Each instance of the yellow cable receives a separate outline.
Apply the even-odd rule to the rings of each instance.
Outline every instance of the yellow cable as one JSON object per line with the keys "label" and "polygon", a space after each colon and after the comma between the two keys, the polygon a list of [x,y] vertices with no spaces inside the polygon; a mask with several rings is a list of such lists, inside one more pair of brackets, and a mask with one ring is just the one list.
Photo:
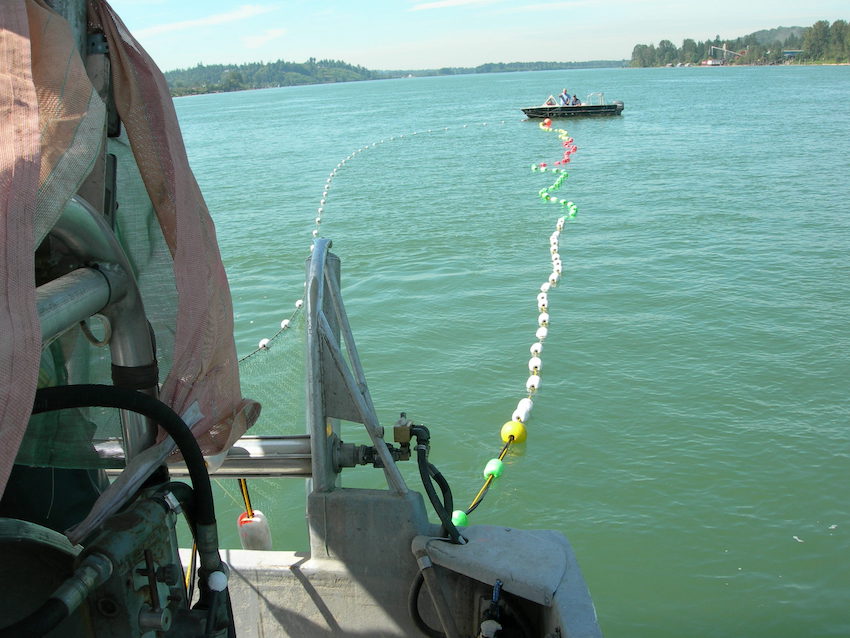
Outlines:
{"label": "yellow cable", "polygon": [[509,439],[498,456],[499,460],[503,460],[507,453],[511,444],[512,444],[515,438],[514,435],[509,435]]}
{"label": "yellow cable", "polygon": [[[494,475],[489,475],[470,505],[467,509],[467,513],[475,508],[483,498],[484,495],[494,479]],[[503,447],[499,454],[498,458],[501,462],[506,455],[511,445],[515,439],[514,435],[510,435],[508,440]]]}
{"label": "yellow cable", "polygon": [[492,473],[487,479],[475,497],[467,510],[468,511],[474,509],[483,497],[484,494],[494,479]]}
{"label": "yellow cable", "polygon": [[254,512],[252,507],[246,479],[240,477],[239,482],[240,488],[245,504],[246,512],[249,518],[254,518]]}
{"label": "yellow cable", "polygon": [[184,577],[186,590],[188,591],[193,580],[196,566],[197,545],[193,542],[192,549],[189,563]]}

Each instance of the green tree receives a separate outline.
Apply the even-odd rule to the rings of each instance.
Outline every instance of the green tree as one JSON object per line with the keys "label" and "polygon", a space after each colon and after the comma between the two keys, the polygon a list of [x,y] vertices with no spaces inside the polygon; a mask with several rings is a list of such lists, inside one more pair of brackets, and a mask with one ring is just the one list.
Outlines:
{"label": "green tree", "polygon": [[689,64],[699,63],[701,59],[700,49],[697,44],[693,39],[685,39],[680,50],[679,61],[686,64],[691,63]]}
{"label": "green tree", "polygon": [[833,61],[838,62],[846,62],[850,61],[850,26],[845,20],[836,20],[829,26],[829,39],[827,57]]}
{"label": "green tree", "polygon": [[679,52],[676,46],[669,40],[661,40],[656,50],[656,64],[662,66],[670,64],[675,64],[679,56]]}
{"label": "green tree", "polygon": [[815,23],[805,31],[803,41],[803,48],[806,58],[813,60],[823,60],[829,47],[829,38],[830,26],[828,21],[822,20]]}
{"label": "green tree", "polygon": [[222,91],[236,91],[245,88],[245,83],[242,74],[236,70],[230,69],[223,72],[221,76],[220,87]]}
{"label": "green tree", "polygon": [[262,65],[253,72],[252,79],[252,86],[262,88],[272,86],[270,67],[267,65]]}
{"label": "green tree", "polygon": [[631,66],[638,67],[650,67],[656,65],[656,53],[654,45],[647,45],[639,44],[634,47],[631,62]]}

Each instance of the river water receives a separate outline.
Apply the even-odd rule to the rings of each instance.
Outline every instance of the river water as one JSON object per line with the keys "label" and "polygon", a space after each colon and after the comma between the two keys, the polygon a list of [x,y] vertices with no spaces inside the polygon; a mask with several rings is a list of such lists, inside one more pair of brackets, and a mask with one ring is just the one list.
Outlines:
{"label": "river water", "polygon": [[[249,354],[262,337],[272,337],[299,297],[317,209],[330,172],[352,152],[364,148],[337,170],[322,211],[320,235],[332,238],[343,267],[343,294],[381,422],[390,426],[402,410],[433,431],[432,460],[451,482],[457,504],[468,504],[481,484],[481,468],[500,450],[499,430],[524,395],[529,351],[537,325],[536,295],[551,270],[548,240],[562,209],[537,197],[555,178],[529,167],[561,158],[561,144],[518,111],[564,88],[581,96],[595,90],[626,103],[622,117],[560,121],[578,145],[559,195],[575,202],[580,212],[560,236],[563,278],[549,296],[551,321],[527,444],[518,450],[470,522],[561,530],[573,543],[608,638],[850,636],[850,444],[848,392],[850,388],[850,194],[850,67],[604,69],[428,78],[286,88],[182,98],[175,101],[193,168],[212,212],[233,291],[239,354]],[[306,548],[303,481],[252,482],[253,503],[270,517],[278,549]],[[235,519],[241,507],[235,485],[218,482],[225,545],[236,546]],[[289,373],[260,365],[245,371],[247,388],[299,386]],[[269,407],[256,431],[301,433],[302,417]],[[345,485],[381,485],[380,471],[365,467],[343,474]],[[343,439],[359,440],[353,426],[345,426]],[[418,486],[412,466],[404,469],[412,488]]]}

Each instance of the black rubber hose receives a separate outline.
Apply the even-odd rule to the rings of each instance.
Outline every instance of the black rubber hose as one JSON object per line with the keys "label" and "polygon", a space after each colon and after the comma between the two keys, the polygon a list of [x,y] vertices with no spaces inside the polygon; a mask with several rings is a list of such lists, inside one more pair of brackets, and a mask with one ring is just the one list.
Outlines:
{"label": "black rubber hose", "polygon": [[63,601],[55,598],[50,598],[31,614],[11,625],[0,630],[0,638],[30,638],[41,637],[54,629],[69,616],[69,610]]}
{"label": "black rubber hose", "polygon": [[411,426],[411,435],[416,437],[418,443],[423,444],[427,446],[430,441],[430,431],[426,426],[422,425],[415,425],[415,424]]}
{"label": "black rubber hose", "polygon": [[452,512],[454,509],[453,497],[449,483],[437,468],[433,464],[429,463],[428,465],[430,474],[441,489],[443,496],[443,503],[444,509],[448,512]]}
{"label": "black rubber hose", "polygon": [[231,598],[228,589],[228,594],[226,598],[227,611],[228,617],[228,629],[227,638],[237,638],[236,630],[235,625],[235,618],[233,613],[232,604]]}
{"label": "black rubber hose", "polygon": [[[32,414],[36,414],[63,409],[90,407],[104,407],[128,410],[145,416],[159,424],[174,441],[183,457],[193,484],[194,501],[192,530],[194,534],[197,525],[215,526],[216,522],[211,484],[204,459],[196,440],[185,422],[168,406],[157,399],[137,391],[114,386],[94,384],[75,385],[44,388],[37,390]],[[202,587],[201,598],[205,600],[207,592]]]}
{"label": "black rubber hose", "polygon": [[464,544],[466,541],[461,535],[452,521],[450,515],[436,493],[431,479],[425,446],[421,445],[417,445],[416,449],[419,472],[423,485],[431,503],[442,523],[452,542],[458,544]]}
{"label": "black rubber hose", "polygon": [[[175,481],[166,484],[164,490],[171,492],[179,501],[183,516],[190,530],[195,545],[187,569],[193,570],[191,566],[197,555],[197,545],[198,537],[195,516],[195,503],[194,492],[191,486],[184,483]],[[195,579],[193,577],[187,589],[187,597],[190,605],[194,595],[194,583]],[[201,589],[201,598],[205,601],[209,598],[205,588]]]}
{"label": "black rubber hose", "polygon": [[210,596],[209,606],[207,609],[207,620],[205,628],[204,635],[206,638],[210,638],[213,634],[217,632],[215,625],[217,607],[221,599],[221,592],[212,592]]}
{"label": "black rubber hose", "polygon": [[185,483],[173,481],[166,484],[164,488],[167,491],[172,493],[179,501],[183,516],[191,532],[194,541],[197,541],[196,526],[195,503],[194,491],[191,486]]}
{"label": "black rubber hose", "polygon": [[146,416],[160,425],[173,439],[184,459],[194,488],[196,507],[195,516],[198,524],[215,525],[214,501],[209,477],[201,451],[191,431],[182,419],[168,406],[157,399],[137,391],[108,385],[90,384],[50,387],[37,390],[33,410],[33,414],[71,408],[94,407],[105,407],[128,410]]}
{"label": "black rubber hose", "polygon": [[418,604],[419,598],[422,586],[424,582],[424,575],[419,571],[413,582],[408,597],[408,611],[415,625],[422,633],[430,638],[446,638],[445,634],[427,625],[420,615]]}

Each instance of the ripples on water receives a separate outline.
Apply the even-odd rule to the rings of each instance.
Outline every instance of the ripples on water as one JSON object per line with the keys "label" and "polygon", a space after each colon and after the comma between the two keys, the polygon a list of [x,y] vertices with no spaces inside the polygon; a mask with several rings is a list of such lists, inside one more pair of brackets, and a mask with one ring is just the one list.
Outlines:
{"label": "ripples on water", "polygon": [[[334,181],[321,227],[342,259],[344,295],[379,413],[387,424],[403,409],[435,431],[433,459],[453,484],[456,501],[467,502],[478,488],[481,467],[498,451],[498,430],[523,395],[528,350],[536,325],[535,294],[548,273],[548,238],[558,214],[535,196],[549,182],[529,164],[560,157],[558,144],[517,111],[564,85],[578,93],[600,90],[627,105],[622,118],[564,122],[579,146],[562,193],[580,205],[580,216],[561,238],[566,277],[552,296],[552,331],[545,345],[543,378],[524,454],[511,458],[506,473],[472,521],[560,529],[576,547],[607,636],[850,636],[848,381],[850,286],[847,176],[850,172],[850,68],[777,68],[598,70],[436,78],[282,89],[177,100],[192,164],[213,212],[233,289],[240,353],[274,331],[300,292],[313,217],[327,176],[339,160],[366,144],[417,130],[421,134],[372,147],[347,164]],[[302,486],[289,483],[282,490],[262,485],[281,548],[304,544]]]}

